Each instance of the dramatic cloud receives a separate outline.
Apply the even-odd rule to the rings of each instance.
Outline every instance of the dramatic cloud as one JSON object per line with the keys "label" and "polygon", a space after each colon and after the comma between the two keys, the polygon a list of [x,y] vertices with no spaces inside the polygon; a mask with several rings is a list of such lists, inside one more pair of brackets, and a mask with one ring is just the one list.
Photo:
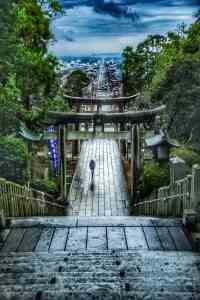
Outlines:
{"label": "dramatic cloud", "polygon": [[94,0],[94,11],[98,13],[109,14],[114,17],[123,17],[133,19],[131,20],[135,21],[139,19],[139,17],[136,12],[133,12],[129,9],[128,8],[116,3],[112,0],[113,1],[99,0]]}
{"label": "dramatic cloud", "polygon": [[52,30],[55,36],[55,42],[48,48],[57,55],[75,55],[99,53],[106,52],[117,53],[121,52],[126,45],[135,45],[142,40],[149,34],[160,34],[176,28],[178,24],[184,23],[189,24],[193,21],[193,17],[200,4],[200,0],[110,0],[60,0],[66,15],[55,18],[52,23]]}

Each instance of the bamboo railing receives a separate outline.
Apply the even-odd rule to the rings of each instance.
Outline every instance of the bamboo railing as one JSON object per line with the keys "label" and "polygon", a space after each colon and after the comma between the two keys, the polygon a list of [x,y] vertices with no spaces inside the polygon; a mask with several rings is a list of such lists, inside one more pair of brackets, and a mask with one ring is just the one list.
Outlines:
{"label": "bamboo railing", "polygon": [[200,197],[200,166],[194,165],[192,175],[188,175],[184,178],[180,180],[176,181],[172,184],[168,186],[162,187],[157,191],[157,197],[154,199],[141,202],[133,204],[133,209],[134,215],[143,215],[163,217],[167,217],[171,216],[176,217],[182,217],[185,209],[195,209],[199,203]]}
{"label": "bamboo railing", "polygon": [[64,215],[64,208],[61,204],[55,203],[54,198],[50,195],[40,191],[24,186],[11,182],[7,181],[0,177],[0,211],[3,211],[5,217],[17,217],[40,216],[55,216]]}

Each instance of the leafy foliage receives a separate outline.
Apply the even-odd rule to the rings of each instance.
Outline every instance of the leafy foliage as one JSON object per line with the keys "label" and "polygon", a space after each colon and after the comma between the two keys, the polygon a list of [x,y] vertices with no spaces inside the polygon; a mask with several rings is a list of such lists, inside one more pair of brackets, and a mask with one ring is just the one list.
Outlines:
{"label": "leafy foliage", "polygon": [[[25,153],[27,151],[23,141],[16,137],[19,124],[19,117],[25,122],[28,127],[32,127],[45,117],[45,113],[49,108],[57,110],[60,104],[65,111],[64,103],[64,99],[60,90],[57,73],[58,63],[56,58],[48,53],[47,49],[49,42],[52,38],[50,30],[50,17],[61,11],[58,1],[52,0],[28,0],[7,0],[5,1],[0,1],[0,39],[1,43],[0,52],[0,135],[1,175],[8,179],[23,183],[27,179],[30,174],[30,169],[27,173],[28,157]],[[40,108],[40,112],[36,111],[34,107]],[[29,147],[29,152],[31,151],[31,147]]]}
{"label": "leafy foliage", "polygon": [[42,178],[38,179],[32,180],[31,185],[31,187],[37,190],[45,192],[49,194],[53,194],[56,195],[57,193],[58,192],[56,183],[54,181],[47,179],[40,179]]}
{"label": "leafy foliage", "polygon": [[144,199],[144,198],[149,196],[152,192],[160,187],[165,186],[169,184],[169,169],[167,165],[159,165],[158,163],[152,162],[146,162],[143,167],[142,173],[140,179],[140,188],[141,198]]}
{"label": "leafy foliage", "polygon": [[173,155],[177,156],[183,159],[190,170],[191,171],[192,166],[196,164],[200,164],[200,154],[199,154],[196,152],[195,152],[190,148],[186,146],[183,146],[179,148],[175,148],[172,152],[172,156]]}
{"label": "leafy foliage", "polygon": [[146,40],[138,45],[135,52],[132,47],[126,47],[123,52],[122,56],[123,60],[123,77],[124,93],[127,95],[136,94],[134,93],[140,92],[146,87],[148,87],[151,81],[154,74],[154,66],[156,61],[157,55],[162,49],[162,45],[165,41],[165,37],[160,35],[149,35]]}
{"label": "leafy foliage", "polygon": [[0,137],[0,163],[1,177],[5,178],[8,180],[17,182],[22,184],[26,182],[28,176],[27,165],[28,155],[26,146],[23,141],[17,138],[9,137]]}
{"label": "leafy foliage", "polygon": [[68,95],[77,96],[82,96],[83,88],[87,86],[89,83],[89,79],[85,73],[83,71],[79,70],[76,70],[72,72],[68,77],[64,87],[65,91]]}
{"label": "leafy foliage", "polygon": [[199,117],[200,109],[200,104],[199,100],[200,94],[200,77],[199,73],[200,69],[200,50],[199,46],[200,36],[200,22],[196,22],[191,25],[184,35],[180,36],[174,35],[171,38],[171,42],[165,46],[159,55],[155,69],[155,76],[152,82],[152,102],[157,104],[161,102],[167,105],[167,113],[166,117],[168,129],[174,137],[178,138],[180,141],[190,143],[196,150],[200,150],[200,135],[199,137],[200,123]]}
{"label": "leafy foliage", "polygon": [[187,27],[182,23],[175,32],[169,32],[165,37],[159,36],[148,37],[144,42],[139,45],[135,51],[130,47],[125,49],[123,55],[123,68],[125,88],[125,93],[130,94],[136,91],[144,93],[140,100],[140,106],[142,101],[145,106],[157,106],[161,104],[166,104],[166,112],[164,118],[166,123],[165,125],[173,137],[184,143],[190,144],[195,150],[200,151],[200,121],[199,117],[200,109],[200,41],[200,22],[198,13],[197,19],[193,24]]}
{"label": "leafy foliage", "polygon": [[[57,1],[47,0],[49,1],[42,1],[32,0],[28,1],[24,0],[9,0],[0,2],[0,36],[1,40],[0,61],[0,103],[4,103],[0,108],[0,116],[4,118],[5,124],[2,133],[12,132],[16,130],[16,121],[19,114],[25,121],[29,127],[34,121],[34,115],[32,111],[33,105],[43,109],[47,107],[52,98],[56,97],[59,90],[59,83],[57,77],[56,70],[58,63],[55,57],[47,53],[47,47],[49,42],[52,37],[49,27],[50,22],[49,13],[51,11],[55,13],[59,11],[59,5]],[[45,11],[42,6],[49,4],[48,11]],[[3,114],[8,106],[6,115]],[[10,118],[11,124],[7,127]],[[14,115],[14,123],[12,121]]]}

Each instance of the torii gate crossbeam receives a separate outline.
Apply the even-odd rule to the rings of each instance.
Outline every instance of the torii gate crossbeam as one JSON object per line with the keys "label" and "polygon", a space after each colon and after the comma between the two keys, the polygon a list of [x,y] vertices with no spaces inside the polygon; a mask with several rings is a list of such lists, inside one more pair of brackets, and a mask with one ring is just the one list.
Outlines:
{"label": "torii gate crossbeam", "polygon": [[153,109],[145,110],[141,111],[137,111],[131,112],[132,111],[122,113],[100,112],[94,113],[88,112],[90,113],[57,112],[51,111],[47,113],[47,117],[44,121],[45,124],[52,125],[58,125],[71,124],[85,122],[89,122],[93,121],[95,123],[104,123],[102,124],[111,123],[125,123],[138,124],[152,121],[155,119],[156,115],[160,114],[165,108],[165,106],[164,105]]}
{"label": "torii gate crossbeam", "polygon": [[109,105],[116,104],[123,105],[127,103],[129,103],[136,99],[140,94],[139,93],[137,94],[126,97],[115,97],[111,98],[111,97],[98,98],[84,97],[78,97],[67,95],[65,94],[64,96],[66,99],[71,100],[73,104],[78,105],[89,105],[93,104],[98,105]]}

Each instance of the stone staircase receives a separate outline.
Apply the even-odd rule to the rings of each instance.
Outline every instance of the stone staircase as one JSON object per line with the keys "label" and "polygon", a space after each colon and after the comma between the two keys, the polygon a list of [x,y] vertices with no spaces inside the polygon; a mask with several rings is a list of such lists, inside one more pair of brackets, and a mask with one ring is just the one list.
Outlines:
{"label": "stone staircase", "polygon": [[178,253],[170,252],[166,253],[145,251],[139,252],[80,253],[76,253],[32,254],[33,253],[1,255],[0,278],[0,299],[30,300],[49,299],[63,300],[74,299],[166,299],[199,299],[200,295],[200,262],[198,254],[184,253]]}
{"label": "stone staircase", "polygon": [[[196,300],[200,299],[200,258],[199,253],[193,251],[192,245],[183,228],[179,219],[166,219],[130,217],[98,218],[78,218],[63,217],[59,218],[34,218],[13,220],[10,228],[4,229],[1,233],[0,270],[0,300],[40,300],[103,299],[135,299],[170,300],[174,299],[187,300],[192,299]],[[106,241],[102,242],[101,232],[110,232],[104,237]],[[44,232],[53,232],[53,234],[44,236]],[[173,242],[175,246],[173,250],[169,250]],[[123,234],[127,235],[123,244]],[[67,234],[63,240],[63,233]],[[79,247],[84,242],[84,247]],[[171,245],[168,238],[171,237]],[[86,235],[82,234],[85,229]],[[163,233],[162,237],[159,232]]]}

